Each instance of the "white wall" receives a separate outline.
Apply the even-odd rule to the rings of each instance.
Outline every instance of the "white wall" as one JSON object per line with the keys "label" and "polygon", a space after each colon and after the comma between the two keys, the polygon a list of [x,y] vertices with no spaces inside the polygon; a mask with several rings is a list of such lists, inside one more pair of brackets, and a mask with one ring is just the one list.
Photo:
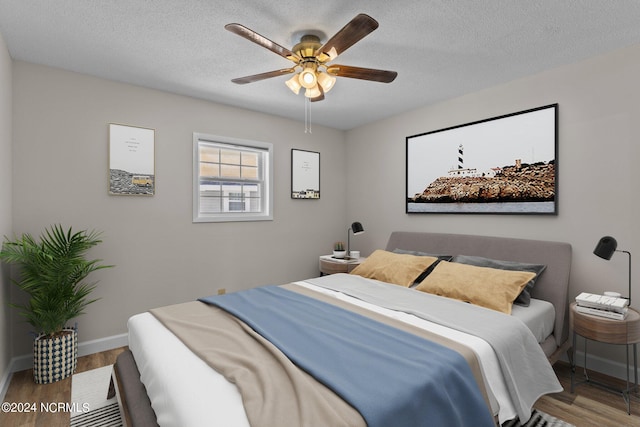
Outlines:
{"label": "white wall", "polygon": [[[0,33],[0,236],[10,236],[12,231],[11,172],[11,142],[13,117],[12,112],[12,64],[10,55]],[[11,327],[7,304],[9,293],[9,269],[5,266],[0,266],[0,396],[2,396],[2,387],[9,375],[9,364],[12,346],[10,333]]]}
{"label": "white wall", "polygon": [[[36,233],[53,223],[103,230],[103,243],[94,250],[93,255],[117,266],[94,275],[100,282],[95,293],[101,300],[87,308],[87,313],[78,319],[80,342],[125,333],[127,317],[151,308],[214,294],[220,287],[230,292],[259,285],[284,283],[318,274],[318,256],[331,252],[333,241],[344,238],[346,232],[345,147],[344,132],[314,125],[312,134],[305,134],[303,123],[134,86],[121,84],[74,73],[16,61],[14,68],[14,231]],[[192,132],[199,132],[274,143],[275,152],[274,221],[231,223],[192,223]],[[108,196],[108,125],[112,122],[156,129],[156,196]],[[290,158],[292,147],[321,153],[321,200],[291,200],[290,195]],[[15,355],[30,354],[28,327],[19,322],[14,333]]]}
{"label": "white wall", "polygon": [[[347,135],[348,165],[348,218],[360,219],[368,231],[357,238],[357,245],[365,254],[383,246],[392,230],[418,230],[517,237],[570,242],[574,246],[570,298],[583,291],[600,293],[608,289],[627,294],[627,256],[618,253],[608,262],[594,256],[592,252],[601,235],[611,235],[617,238],[619,247],[640,255],[640,231],[636,223],[640,211],[638,162],[640,158],[640,86],[637,79],[640,74],[640,46],[634,46],[576,64],[563,67],[420,109],[350,131]],[[405,214],[405,137],[553,103],[559,103],[559,155],[558,160],[559,214],[554,216]],[[622,347],[589,345],[598,357],[624,361]],[[640,308],[640,285],[636,275],[633,282],[635,307]]]}
{"label": "white wall", "polygon": [[[0,236],[9,236],[12,232],[12,166],[11,162],[12,142],[12,61],[1,34],[0,35]],[[2,386],[4,379],[8,377],[8,367],[10,360],[12,344],[10,337],[10,320],[7,305],[9,289],[8,268],[0,266],[0,396],[2,396]]]}
{"label": "white wall", "polygon": [[[98,273],[100,282],[96,295],[103,298],[79,319],[82,342],[125,332],[127,317],[148,308],[191,299],[225,286],[229,292],[265,283],[280,283],[317,274],[317,256],[328,252],[332,241],[345,238],[346,224],[359,219],[367,232],[352,239],[352,247],[366,253],[383,246],[392,230],[426,230],[569,241],[574,247],[570,298],[582,291],[624,290],[626,286],[626,257],[617,254],[609,263],[591,255],[598,238],[606,234],[617,236],[620,247],[638,253],[638,231],[632,222],[638,215],[638,175],[633,168],[640,155],[636,137],[640,121],[639,100],[640,46],[636,46],[410,112],[345,133],[314,125],[312,135],[304,135],[302,123],[21,62],[14,63],[13,232],[36,232],[53,222],[104,230],[104,243],[93,254],[118,267]],[[559,106],[559,216],[405,215],[405,136],[557,102]],[[276,149],[276,179],[275,221],[267,223],[191,224],[191,135],[194,131],[273,142]],[[107,196],[107,126],[111,121],[156,129],[157,194],[153,198]],[[295,201],[289,198],[290,148],[321,151],[321,200]],[[27,327],[17,323],[13,333],[14,356],[30,353]],[[597,360],[623,360],[620,348],[591,346]],[[634,279],[634,306],[640,306],[640,288]],[[0,149],[8,150],[6,129],[0,136]],[[11,73],[0,68],[0,81],[11,80]],[[0,112],[0,121],[12,114]]]}

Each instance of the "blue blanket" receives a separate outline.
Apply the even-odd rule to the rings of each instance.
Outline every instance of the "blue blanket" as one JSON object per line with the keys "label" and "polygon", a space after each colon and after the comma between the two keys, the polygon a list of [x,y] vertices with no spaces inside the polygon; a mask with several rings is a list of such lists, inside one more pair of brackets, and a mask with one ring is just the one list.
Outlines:
{"label": "blue blanket", "polygon": [[242,320],[280,349],[294,363],[331,389],[360,412],[369,427],[464,426],[494,426],[494,422],[466,361],[458,353],[443,346],[335,306],[274,286],[267,286],[241,292],[203,298],[199,300],[217,306]]}

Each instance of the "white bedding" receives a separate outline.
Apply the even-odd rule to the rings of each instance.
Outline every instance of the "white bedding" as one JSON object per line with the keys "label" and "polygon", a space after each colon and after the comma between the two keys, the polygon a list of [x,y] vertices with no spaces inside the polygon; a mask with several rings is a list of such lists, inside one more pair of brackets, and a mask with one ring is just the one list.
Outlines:
{"label": "white bedding", "polygon": [[539,343],[543,343],[553,332],[555,320],[555,307],[548,301],[532,299],[529,307],[525,307],[517,305],[513,305],[512,310],[512,316],[521,320],[532,332]]}
{"label": "white bedding", "polygon": [[[197,427],[210,425],[211,414],[215,414],[216,424],[232,427],[249,426],[240,395],[236,387],[211,368],[185,346],[150,313],[143,313],[131,317],[128,322],[129,336],[129,347],[133,354],[160,426],[165,427]],[[491,405],[501,424],[517,415],[508,393],[493,349],[482,339],[438,325],[408,314],[381,308],[354,298],[304,282],[295,283],[351,303],[406,322],[465,344],[477,354],[487,383],[493,396]],[[532,324],[526,308],[521,307],[513,313],[517,317],[524,318],[525,323],[533,330],[536,338],[548,328],[547,321]],[[545,304],[532,303],[533,310],[541,310],[549,314]]]}
{"label": "white bedding", "polygon": [[132,352],[141,375],[141,380],[146,389],[156,415],[160,427],[191,427],[210,426],[212,413],[218,425],[232,427],[249,427],[240,394],[236,387],[215,371],[193,353],[174,335],[159,322],[152,314],[147,312],[133,316],[128,320],[129,336],[129,348]]}

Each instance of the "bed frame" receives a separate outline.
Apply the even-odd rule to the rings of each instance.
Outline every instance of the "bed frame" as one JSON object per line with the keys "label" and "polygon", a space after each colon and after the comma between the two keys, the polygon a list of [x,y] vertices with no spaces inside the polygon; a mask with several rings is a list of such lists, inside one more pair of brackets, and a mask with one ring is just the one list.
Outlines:
{"label": "bed frame", "polygon": [[564,352],[569,349],[569,312],[568,289],[571,265],[572,249],[569,243],[560,242],[455,234],[420,232],[407,232],[397,231],[392,233],[387,243],[386,250],[402,249],[447,255],[472,255],[501,260],[543,264],[547,266],[537,281],[531,293],[532,297],[550,302],[554,305],[556,314],[553,335],[540,345],[552,364],[556,362]]}
{"label": "bed frame", "polygon": [[[509,238],[425,232],[410,232],[396,231],[391,234],[385,250],[401,249],[448,255],[472,255],[508,261],[516,261],[541,264],[548,266],[536,282],[531,297],[551,302],[555,308],[556,316],[553,334],[541,346],[551,363],[555,363],[564,351],[569,350],[569,318],[568,289],[571,264],[571,247],[569,243]],[[126,350],[117,358],[114,371],[114,381],[117,385],[116,389],[126,423],[130,427],[153,427],[158,426],[155,415],[144,387],[140,380],[140,374],[130,351]]]}

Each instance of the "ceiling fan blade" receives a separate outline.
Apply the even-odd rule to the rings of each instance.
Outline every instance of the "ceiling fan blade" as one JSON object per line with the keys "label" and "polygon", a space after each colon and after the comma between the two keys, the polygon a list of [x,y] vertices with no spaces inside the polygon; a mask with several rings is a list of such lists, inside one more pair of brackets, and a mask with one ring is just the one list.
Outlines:
{"label": "ceiling fan blade", "polygon": [[365,14],[359,14],[348,23],[315,52],[316,56],[322,55],[318,59],[322,62],[327,62],[334,59],[345,51],[354,44],[376,29],[379,25],[377,21],[371,17]]}
{"label": "ceiling fan blade", "polygon": [[341,65],[332,65],[326,68],[327,73],[335,76],[352,78],[387,83],[391,83],[397,76],[397,72],[391,71],[358,67]]}
{"label": "ceiling fan blade", "polygon": [[225,29],[261,46],[281,56],[294,62],[300,61],[300,58],[288,49],[274,42],[250,29],[240,24],[234,23],[225,25]]}
{"label": "ceiling fan blade", "polygon": [[238,84],[245,84],[254,82],[262,80],[292,73],[295,71],[295,68],[289,68],[285,69],[282,69],[248,76],[232,79],[232,82]]}

